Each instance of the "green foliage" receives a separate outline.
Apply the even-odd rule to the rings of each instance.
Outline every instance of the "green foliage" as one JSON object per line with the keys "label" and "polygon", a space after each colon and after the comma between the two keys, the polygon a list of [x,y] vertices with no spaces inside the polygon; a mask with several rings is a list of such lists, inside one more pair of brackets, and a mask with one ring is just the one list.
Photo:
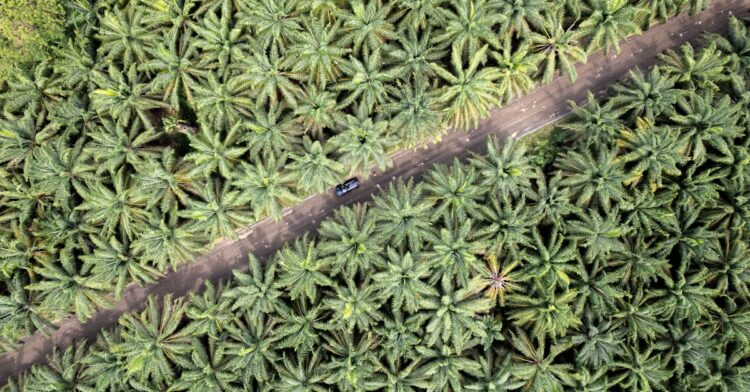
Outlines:
{"label": "green foliage", "polygon": [[[724,69],[713,85],[684,79],[684,75],[665,66],[617,86],[613,98],[578,109],[564,126],[574,132],[551,153],[510,141],[488,140],[487,154],[433,169],[421,181],[395,182],[370,202],[342,208],[322,223],[316,238],[304,236],[263,261],[249,255],[248,272],[235,271],[230,281],[211,284],[184,299],[149,300],[146,312],[124,315],[116,331],[102,333],[95,344],[55,352],[48,365],[38,365],[17,383],[27,390],[39,390],[41,385],[78,390],[246,390],[541,391],[741,391],[750,387],[750,310],[746,161],[729,157],[747,157],[747,109],[730,79],[750,80],[747,68]],[[51,266],[58,255],[38,255],[33,240],[21,231],[5,239],[8,268],[14,277],[0,305],[10,316],[0,319],[3,332],[19,334],[23,323],[45,323],[43,309],[71,298],[67,293],[80,292],[75,307],[95,301],[97,266],[107,264],[110,274],[145,274],[129,255],[128,235],[107,243],[97,239],[83,269],[37,268],[39,274],[70,283],[53,298],[36,283],[28,284],[31,296],[18,295],[31,278],[19,273],[28,264]],[[214,204],[189,203],[196,212],[219,208],[210,220],[220,227],[243,207],[237,194],[216,191]],[[683,51],[702,56],[716,50],[711,46]],[[540,166],[536,154],[548,154],[552,163]],[[641,94],[649,79],[655,82],[653,94]],[[111,377],[109,382],[91,376],[99,372]]]}
{"label": "green foliage", "polygon": [[15,73],[20,72],[28,64],[44,60],[50,55],[50,50],[57,42],[63,38],[63,23],[64,13],[62,3],[56,0],[7,0],[0,3],[0,82],[7,80]]}
{"label": "green foliage", "polygon": [[[233,281],[160,309],[154,301],[144,315],[127,317],[118,331],[100,337],[91,352],[57,352],[51,371],[33,370],[27,388],[43,388],[43,380],[70,390],[77,379],[81,390],[260,389],[260,384],[284,390],[307,386],[325,389],[529,388],[608,388],[622,380],[643,389],[643,370],[624,366],[638,361],[653,370],[653,386],[712,389],[699,375],[726,374],[725,385],[742,390],[747,338],[747,275],[743,258],[750,212],[747,196],[747,33],[743,21],[732,20],[727,38],[714,37],[704,50],[688,46],[665,54],[658,70],[637,74],[612,100],[576,108],[569,130],[589,132],[589,137],[526,152],[519,144],[490,142],[487,155],[431,171],[422,183],[397,184],[371,205],[342,210],[322,225],[318,238],[302,239],[280,252],[269,265],[251,260],[249,274],[236,273]],[[4,350],[71,313],[82,320],[121,297],[130,283],[148,283],[244,226],[273,215],[313,192],[323,192],[346,175],[368,175],[372,164],[385,169],[390,152],[441,137],[447,127],[472,128],[493,108],[562,73],[575,80],[574,66],[594,50],[613,48],[645,20],[663,19],[684,8],[701,9],[705,1],[440,1],[247,1],[217,0],[91,1],[68,1],[62,39],[60,7],[50,2],[9,1],[0,6],[0,52],[20,43],[4,60],[54,50],[53,58],[34,58],[0,87],[0,201],[1,345]],[[632,347],[659,341],[653,352],[626,353],[603,339],[595,357],[567,339],[585,332],[626,338]],[[703,361],[661,347],[679,340],[687,326],[697,326],[697,338],[718,340]],[[543,376],[519,365],[535,356],[551,361]],[[593,369],[603,356],[614,369]],[[533,350],[520,349],[523,338],[532,341]]]}

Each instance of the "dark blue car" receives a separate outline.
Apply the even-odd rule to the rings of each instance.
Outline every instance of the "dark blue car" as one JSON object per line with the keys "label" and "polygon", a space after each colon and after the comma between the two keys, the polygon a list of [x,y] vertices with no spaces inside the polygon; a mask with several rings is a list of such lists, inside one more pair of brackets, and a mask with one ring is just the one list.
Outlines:
{"label": "dark blue car", "polygon": [[355,177],[347,180],[341,184],[337,185],[335,188],[335,194],[337,197],[341,197],[352,191],[360,186],[359,180]]}

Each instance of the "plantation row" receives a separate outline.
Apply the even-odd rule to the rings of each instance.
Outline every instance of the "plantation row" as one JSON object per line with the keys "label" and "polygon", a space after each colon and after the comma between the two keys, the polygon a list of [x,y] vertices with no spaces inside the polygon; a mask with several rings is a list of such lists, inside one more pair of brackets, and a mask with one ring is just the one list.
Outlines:
{"label": "plantation row", "polygon": [[233,237],[235,230],[270,215],[278,219],[284,206],[295,204],[308,194],[321,192],[355,172],[366,175],[370,164],[388,165],[387,153],[440,136],[446,126],[470,127],[492,107],[547,81],[559,70],[575,79],[575,64],[596,48],[617,49],[617,39],[684,9],[699,10],[704,2],[664,2],[604,1],[560,1],[346,2],[193,0],[78,0],[66,2],[68,41],[55,51],[56,57],[10,79],[0,95],[3,118],[0,122],[0,250],[1,299],[6,316],[0,319],[1,346],[9,350],[21,338],[73,312],[81,321],[120,298],[127,284],[154,282],[171,266],[190,260],[220,237]]}
{"label": "plantation row", "polygon": [[124,315],[117,330],[104,332],[90,348],[81,343],[53,355],[48,366],[37,366],[19,381],[25,391],[224,390],[324,391],[329,390],[451,391],[523,390],[528,391],[750,391],[750,312],[749,308],[750,170],[748,163],[750,103],[747,45],[750,39],[744,23],[732,18],[729,37],[710,36],[703,50],[686,45],[662,56],[660,65],[647,73],[635,72],[631,81],[615,86],[613,98],[575,108],[575,119],[565,127],[575,138],[554,146],[540,144],[529,153],[521,143],[489,141],[487,155],[435,168],[422,182],[396,182],[370,203],[342,209],[321,224],[318,237],[302,237],[262,264],[250,256],[249,273],[235,272],[234,279],[183,299],[150,300],[144,313]]}

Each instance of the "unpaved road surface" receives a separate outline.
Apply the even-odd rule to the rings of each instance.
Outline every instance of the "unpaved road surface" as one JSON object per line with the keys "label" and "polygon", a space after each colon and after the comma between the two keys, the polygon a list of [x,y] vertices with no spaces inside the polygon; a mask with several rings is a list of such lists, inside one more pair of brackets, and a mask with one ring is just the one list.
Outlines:
{"label": "unpaved road surface", "polygon": [[329,216],[338,207],[368,200],[383,187],[396,178],[418,177],[428,171],[433,163],[449,163],[456,157],[465,159],[472,151],[479,152],[484,151],[488,135],[495,134],[502,138],[510,136],[518,137],[537,129],[569,113],[568,100],[585,103],[588,90],[601,96],[609,85],[628,77],[628,71],[636,67],[646,69],[656,62],[655,56],[666,49],[674,48],[687,41],[696,42],[704,31],[724,33],[729,14],[744,15],[750,8],[750,0],[714,0],[709,8],[694,16],[682,15],[660,25],[654,26],[640,36],[632,37],[621,43],[621,53],[606,56],[602,51],[590,56],[587,63],[577,65],[578,79],[572,84],[567,78],[559,77],[548,85],[536,88],[533,92],[491,112],[490,117],[481,122],[478,129],[468,132],[451,132],[439,142],[428,145],[426,149],[400,151],[393,156],[393,167],[389,170],[374,175],[362,182],[362,187],[343,198],[337,198],[330,194],[312,196],[299,205],[286,211],[282,221],[276,222],[269,219],[257,223],[241,233],[239,241],[222,241],[210,252],[168,274],[156,284],[146,287],[132,286],[127,289],[123,299],[114,309],[97,312],[88,322],[80,323],[71,318],[62,321],[58,329],[48,337],[38,333],[29,338],[18,351],[9,353],[0,358],[0,384],[35,364],[45,361],[54,346],[65,347],[74,341],[84,338],[93,341],[100,330],[115,327],[120,314],[143,309],[147,296],[171,293],[181,295],[199,289],[206,279],[216,281],[230,277],[233,269],[246,268],[248,252],[260,258],[268,256],[291,240],[306,232],[314,231],[321,220]]}

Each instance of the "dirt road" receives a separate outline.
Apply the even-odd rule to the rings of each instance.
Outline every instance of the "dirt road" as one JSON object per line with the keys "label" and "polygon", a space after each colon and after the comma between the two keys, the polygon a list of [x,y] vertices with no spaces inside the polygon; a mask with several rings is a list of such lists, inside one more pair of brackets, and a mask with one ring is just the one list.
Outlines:
{"label": "dirt road", "polygon": [[628,71],[636,67],[647,68],[656,62],[655,56],[666,49],[676,47],[687,41],[695,42],[703,31],[726,32],[726,19],[731,13],[743,14],[750,9],[750,0],[713,1],[711,7],[695,16],[681,15],[664,24],[655,26],[640,36],[630,38],[621,44],[621,54],[606,56],[600,52],[590,56],[587,63],[578,65],[578,80],[573,84],[566,78],[557,78],[551,84],[535,89],[531,94],[513,101],[507,106],[492,111],[490,117],[481,122],[479,128],[469,133],[455,132],[448,134],[438,144],[431,144],[425,149],[402,151],[393,155],[393,168],[363,181],[362,187],[344,198],[337,198],[330,194],[312,196],[296,207],[286,210],[282,221],[263,220],[242,233],[239,241],[222,241],[210,252],[170,273],[156,284],[148,287],[132,286],[127,289],[123,299],[114,309],[97,312],[93,318],[82,324],[71,318],[61,321],[59,329],[48,337],[36,333],[16,352],[9,353],[0,358],[0,385],[4,384],[7,379],[44,360],[54,346],[65,347],[73,341],[85,338],[93,340],[101,329],[114,327],[122,313],[143,309],[147,295],[172,293],[179,295],[198,289],[206,279],[215,281],[229,277],[233,269],[246,267],[248,252],[262,258],[271,254],[286,242],[306,232],[315,230],[318,224],[340,206],[369,200],[373,194],[396,178],[418,177],[426,172],[432,164],[467,157],[471,151],[481,152],[485,147],[487,136],[493,133],[502,138],[510,136],[518,137],[537,129],[569,113],[568,100],[583,103],[589,90],[600,96],[610,84],[628,77]]}

